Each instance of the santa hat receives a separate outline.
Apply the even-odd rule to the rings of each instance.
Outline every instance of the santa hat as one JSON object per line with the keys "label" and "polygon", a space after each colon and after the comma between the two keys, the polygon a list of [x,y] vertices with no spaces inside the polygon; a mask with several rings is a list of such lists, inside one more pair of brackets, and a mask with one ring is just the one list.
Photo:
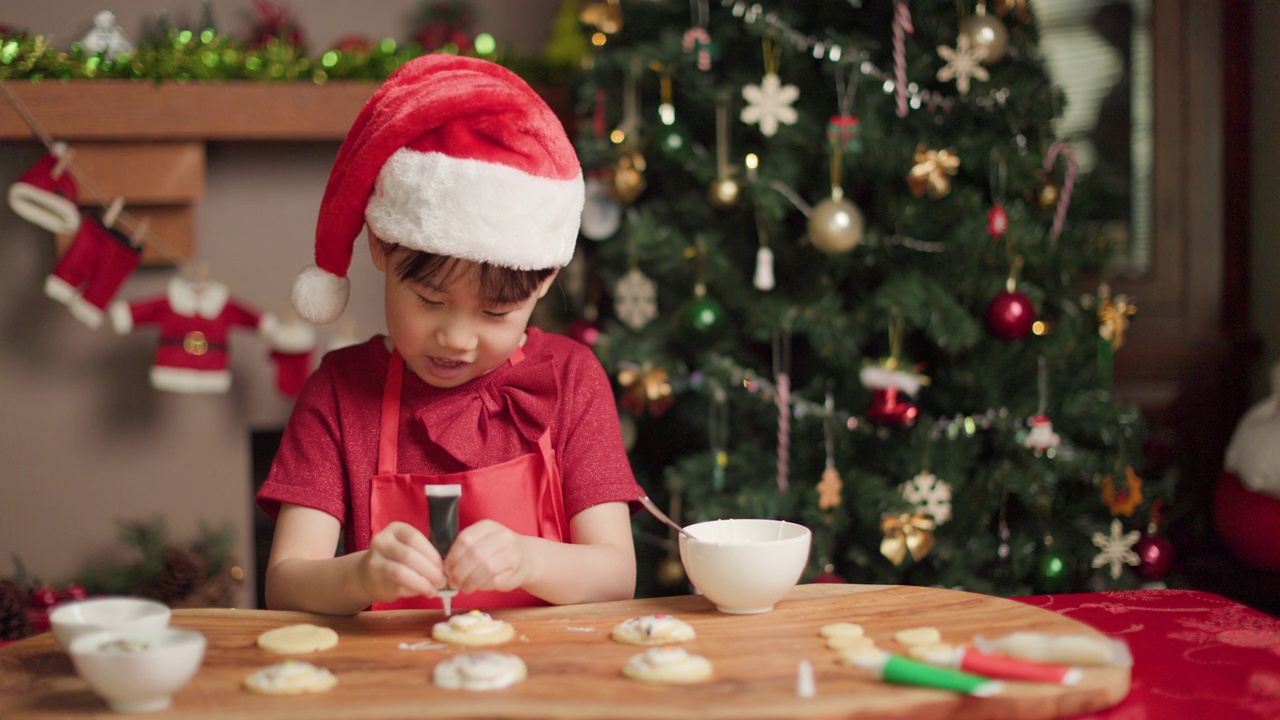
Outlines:
{"label": "santa hat", "polygon": [[64,143],[54,143],[52,151],[34,164],[9,188],[8,201],[15,213],[26,220],[55,234],[70,234],[76,232],[80,223],[80,212],[77,206],[78,190],[70,173],[60,166],[60,160],[67,151]]}
{"label": "santa hat", "polygon": [[348,270],[356,240],[365,222],[379,239],[417,250],[521,270],[556,268],[572,260],[584,199],[582,169],[562,125],[544,101],[517,75],[491,62],[441,53],[422,56],[405,64],[389,77],[361,110],[337,155],[320,208],[316,231],[315,266],[305,269],[293,284],[293,305],[302,317],[316,324],[333,321],[343,312],[349,292]]}

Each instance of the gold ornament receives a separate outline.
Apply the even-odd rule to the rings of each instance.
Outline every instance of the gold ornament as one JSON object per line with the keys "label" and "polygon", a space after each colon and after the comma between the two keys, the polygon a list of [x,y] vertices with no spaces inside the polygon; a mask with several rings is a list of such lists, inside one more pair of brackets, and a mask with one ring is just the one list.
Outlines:
{"label": "gold ornament", "polygon": [[1111,476],[1105,477],[1101,483],[1101,495],[1103,503],[1107,506],[1113,516],[1120,515],[1131,517],[1136,509],[1144,499],[1141,490],[1143,481],[1136,474],[1131,465],[1126,467],[1126,479],[1123,487],[1117,487],[1115,482]]}
{"label": "gold ornament", "polygon": [[1060,190],[1056,183],[1050,180],[1046,177],[1045,181],[1041,185],[1036,196],[1036,202],[1039,208],[1046,210],[1056,209],[1060,196]]}
{"label": "gold ornament", "polygon": [[914,196],[919,197],[927,192],[931,198],[938,199],[949,193],[951,188],[950,176],[956,175],[960,164],[960,158],[949,150],[927,150],[922,143],[916,149],[914,159],[915,164],[908,174],[906,180]]}
{"label": "gold ornament", "polygon": [[655,417],[661,416],[674,401],[673,391],[669,381],[669,372],[661,367],[655,368],[647,363],[639,367],[625,367],[618,372],[618,380],[623,389],[621,404],[623,408],[638,416],[647,410]]}
{"label": "gold ornament", "polygon": [[732,177],[725,176],[716,178],[709,187],[708,198],[712,205],[719,208],[730,208],[737,204],[741,195],[741,185]]}
{"label": "gold ornament", "polygon": [[809,237],[815,248],[829,256],[849,252],[862,241],[864,234],[864,219],[858,207],[838,194],[820,202],[812,209],[807,224]]}
{"label": "gold ornament", "polygon": [[986,48],[986,53],[980,61],[983,65],[992,66],[1006,55],[1008,44],[1008,30],[999,18],[987,14],[985,4],[979,2],[973,15],[966,17],[961,23],[960,32],[969,37],[972,48]]}
{"label": "gold ornament", "polygon": [[1138,312],[1135,304],[1131,303],[1126,295],[1122,294],[1111,297],[1108,285],[1104,283],[1100,289],[1098,310],[1099,334],[1102,338],[1111,344],[1113,350],[1119,350],[1124,345],[1124,337],[1128,324],[1128,318]]}
{"label": "gold ornament", "polygon": [[605,172],[610,196],[617,202],[624,205],[630,204],[646,189],[647,185],[643,174],[646,168],[646,163],[643,156],[638,152],[633,150],[625,153],[612,168]]}
{"label": "gold ornament", "polygon": [[582,7],[579,13],[579,19],[583,24],[591,26],[606,34],[613,34],[618,32],[622,29],[623,21],[620,4],[620,0],[588,0]]}
{"label": "gold ornament", "polygon": [[677,554],[673,553],[666,556],[658,565],[656,571],[657,580],[660,585],[664,587],[673,587],[681,585],[685,582],[686,576],[682,563]]}
{"label": "gold ornament", "polygon": [[842,481],[835,467],[827,467],[824,471],[820,482],[817,486],[819,493],[819,507],[823,510],[829,510],[839,507],[841,502]]}
{"label": "gold ornament", "polygon": [[933,532],[937,525],[930,515],[903,513],[896,515],[886,515],[882,517],[881,527],[884,538],[881,543],[880,552],[896,566],[901,564],[909,552],[914,561],[919,562],[929,553],[934,543]]}

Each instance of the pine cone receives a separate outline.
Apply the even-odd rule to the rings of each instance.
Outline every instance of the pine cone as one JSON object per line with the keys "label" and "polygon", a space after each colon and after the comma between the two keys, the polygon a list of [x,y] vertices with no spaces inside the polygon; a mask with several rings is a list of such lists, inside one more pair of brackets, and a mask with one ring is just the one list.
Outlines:
{"label": "pine cone", "polygon": [[144,580],[137,590],[138,594],[171,605],[178,603],[201,587],[205,580],[205,563],[198,554],[189,549],[175,547],[164,550],[161,568],[155,575]]}
{"label": "pine cone", "polygon": [[28,613],[28,592],[14,582],[7,580],[0,580],[0,640],[10,641],[22,639],[34,634],[34,627]]}

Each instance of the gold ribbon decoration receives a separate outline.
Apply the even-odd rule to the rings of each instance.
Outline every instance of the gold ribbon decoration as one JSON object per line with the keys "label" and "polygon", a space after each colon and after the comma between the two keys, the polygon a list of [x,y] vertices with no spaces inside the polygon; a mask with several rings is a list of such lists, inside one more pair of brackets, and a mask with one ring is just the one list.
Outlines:
{"label": "gold ribbon decoration", "polygon": [[655,417],[661,416],[674,402],[673,391],[668,370],[647,363],[639,367],[633,366],[623,367],[618,374],[618,380],[623,389],[621,404],[623,408],[638,416],[648,411]]}
{"label": "gold ribbon decoration", "polygon": [[914,196],[919,197],[927,192],[931,198],[938,199],[949,193],[951,188],[950,176],[956,175],[960,164],[960,158],[949,150],[929,150],[922,144],[917,147],[914,157],[914,165],[908,174],[906,180]]}
{"label": "gold ribbon decoration", "polygon": [[935,521],[928,514],[917,514],[904,513],[896,515],[888,514],[882,516],[881,529],[884,535],[879,551],[896,566],[901,564],[909,551],[913,560],[918,562],[926,556],[934,545],[933,531],[936,527]]}
{"label": "gold ribbon decoration", "polygon": [[1099,293],[1098,317],[1099,325],[1099,335],[1105,340],[1111,344],[1113,350],[1118,350],[1123,346],[1125,333],[1129,322],[1128,318],[1136,314],[1137,310],[1136,304],[1132,303],[1126,295],[1122,294],[1111,296],[1108,286],[1104,283]]}

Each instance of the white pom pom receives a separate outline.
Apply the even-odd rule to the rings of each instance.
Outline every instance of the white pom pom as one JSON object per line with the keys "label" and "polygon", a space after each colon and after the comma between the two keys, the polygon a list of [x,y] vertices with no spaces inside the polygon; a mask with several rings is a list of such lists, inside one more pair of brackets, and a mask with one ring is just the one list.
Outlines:
{"label": "white pom pom", "polygon": [[295,309],[307,321],[318,324],[328,323],[337,319],[342,313],[348,300],[350,284],[346,277],[340,277],[314,266],[307,268],[296,278],[292,293],[292,302]]}

